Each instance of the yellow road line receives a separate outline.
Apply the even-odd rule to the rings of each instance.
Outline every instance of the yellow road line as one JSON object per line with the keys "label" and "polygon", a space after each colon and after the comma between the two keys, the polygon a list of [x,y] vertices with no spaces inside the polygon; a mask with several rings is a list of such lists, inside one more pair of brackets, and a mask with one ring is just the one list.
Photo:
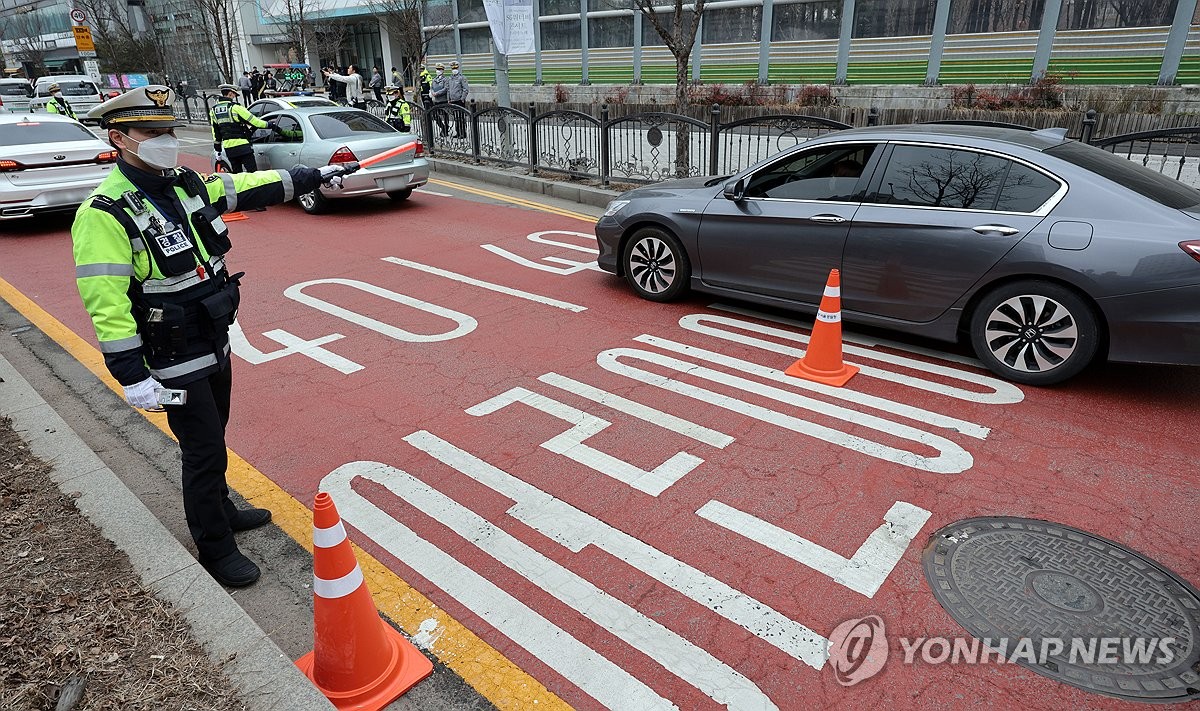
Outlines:
{"label": "yellow road line", "polygon": [[[412,587],[367,552],[354,545],[354,550],[377,607],[412,636],[424,620],[434,619],[444,632],[431,648],[436,657],[495,705],[503,709],[571,709],[566,703]],[[311,553],[312,547],[312,512],[233,451],[228,449],[229,463],[227,477],[229,485],[251,503],[271,510],[275,524]],[[123,394],[123,389],[108,373],[101,352],[0,277],[0,297],[87,368],[116,393]],[[172,439],[164,414],[139,411]]]}
{"label": "yellow road line", "polygon": [[598,217],[528,200],[486,190],[466,186],[461,184],[443,180],[430,178],[429,182],[440,186],[449,187],[480,196],[487,197],[538,210],[591,223],[596,223]]}

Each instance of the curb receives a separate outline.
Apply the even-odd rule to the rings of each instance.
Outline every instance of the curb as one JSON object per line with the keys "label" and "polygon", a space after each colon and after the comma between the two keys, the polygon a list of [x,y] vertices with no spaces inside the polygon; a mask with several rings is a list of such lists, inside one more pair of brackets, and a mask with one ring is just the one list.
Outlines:
{"label": "curb", "polygon": [[543,179],[508,170],[436,158],[428,158],[431,168],[434,172],[481,181],[533,194],[537,194],[596,207],[604,208],[621,192],[576,183]]}
{"label": "curb", "polygon": [[81,492],[74,504],[110,540],[127,555],[142,584],[158,598],[170,604],[187,619],[193,635],[214,662],[220,665],[249,708],[266,711],[334,708],[269,637],[80,438],[4,356],[0,354],[0,416],[8,416],[36,456],[53,464],[50,475],[62,492]]}

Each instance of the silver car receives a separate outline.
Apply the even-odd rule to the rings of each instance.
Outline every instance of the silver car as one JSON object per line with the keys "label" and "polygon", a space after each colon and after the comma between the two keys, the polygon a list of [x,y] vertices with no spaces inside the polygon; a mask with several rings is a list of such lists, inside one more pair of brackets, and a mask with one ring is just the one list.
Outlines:
{"label": "silver car", "polygon": [[108,176],[117,160],[117,152],[76,121],[60,115],[40,113],[36,114],[0,114],[0,221],[29,217],[42,212],[73,210]]}
{"label": "silver car", "polygon": [[1015,382],[1046,385],[1077,375],[1093,359],[1200,365],[1200,191],[1100,149],[1065,139],[1061,129],[1032,132],[998,128],[917,124],[841,131],[813,139],[731,176],[672,181],[631,191],[614,200],[596,226],[600,268],[624,276],[633,290],[647,300],[666,301],[691,289],[764,304],[812,311],[819,306],[830,269],[841,269],[841,303],[845,319],[938,339],[969,341],[983,364]]}
{"label": "silver car", "polygon": [[[429,176],[429,165],[419,138],[414,134],[400,132],[381,119],[365,111],[338,106],[328,107],[296,107],[263,116],[265,120],[276,122],[277,130],[256,130],[252,142],[258,168],[288,169],[298,164],[321,166],[331,163],[356,162],[410,142],[416,142],[416,148],[360,170],[344,178],[340,187],[322,187],[316,191],[297,197],[301,207],[311,215],[327,211],[335,199],[385,194],[395,201],[407,200],[415,188],[425,184]],[[222,155],[215,169],[229,171],[229,165]]]}

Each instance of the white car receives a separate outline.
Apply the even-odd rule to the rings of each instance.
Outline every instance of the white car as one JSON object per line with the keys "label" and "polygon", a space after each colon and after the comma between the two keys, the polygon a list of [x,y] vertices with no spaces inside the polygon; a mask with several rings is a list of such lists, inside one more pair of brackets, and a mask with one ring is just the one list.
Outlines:
{"label": "white car", "polygon": [[33,92],[32,86],[27,80],[18,78],[1,78],[0,83],[0,112],[17,113],[23,113],[29,110],[30,102]]}
{"label": "white car", "polygon": [[117,151],[97,137],[80,123],[64,116],[44,113],[0,114],[0,221],[29,217],[44,212],[75,210],[112,171],[117,159]]}
{"label": "white car", "polygon": [[45,112],[45,106],[51,99],[49,88],[52,84],[58,84],[65,100],[69,103],[79,121],[84,121],[87,112],[107,99],[92,77],[85,75],[61,75],[59,76],[45,76],[37,79],[34,86],[35,95],[31,102],[31,111]]}
{"label": "white car", "polygon": [[262,98],[250,104],[248,108],[249,112],[256,117],[260,117],[266,114],[285,109],[315,106],[339,106],[334,102],[324,97],[300,95]]}

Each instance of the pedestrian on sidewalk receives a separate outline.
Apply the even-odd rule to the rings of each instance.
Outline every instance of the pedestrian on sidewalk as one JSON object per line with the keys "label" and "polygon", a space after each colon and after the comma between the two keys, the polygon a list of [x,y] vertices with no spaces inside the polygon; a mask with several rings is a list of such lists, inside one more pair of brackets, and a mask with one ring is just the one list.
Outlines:
{"label": "pedestrian on sidewalk", "polygon": [[361,109],[366,108],[362,77],[354,65],[349,65],[346,74],[336,73],[329,69],[325,70],[324,75],[326,79],[345,85],[345,100],[353,107]]}
{"label": "pedestrian on sidewalk", "polygon": [[238,84],[243,100],[244,106],[248,106],[253,102],[252,93],[252,87],[249,72],[243,72],[241,77],[238,78]]}
{"label": "pedestrian on sidewalk", "polygon": [[461,107],[462,110],[455,110],[455,137],[460,138],[466,138],[466,118],[469,114],[467,107],[467,101],[470,91],[469,82],[461,72],[458,61],[452,61],[451,66],[451,75],[447,82],[447,93],[450,104]]}
{"label": "pedestrian on sidewalk", "polygon": [[175,136],[174,93],[168,86],[152,85],[127,92],[92,109],[87,118],[98,120],[119,157],[114,169],[78,209],[72,228],[77,288],[92,320],[108,372],[122,385],[129,405],[159,412],[163,388],[185,390],[186,398],[166,410],[167,423],[180,445],[185,516],[201,563],[218,582],[235,588],[252,584],[261,576],[258,566],[239,551],[233,534],[269,523],[272,513],[264,508],[237,509],[228,496],[226,434],[231,398],[231,364],[228,332],[240,304],[239,283],[242,273],[230,274],[225,260],[232,243],[220,216],[235,205],[242,209],[278,204],[357,169],[357,164],[204,176],[178,165],[179,142]]}
{"label": "pedestrian on sidewalk", "polygon": [[376,101],[383,102],[382,91],[384,83],[378,67],[373,67],[372,74],[370,79],[369,86],[374,94]]}

